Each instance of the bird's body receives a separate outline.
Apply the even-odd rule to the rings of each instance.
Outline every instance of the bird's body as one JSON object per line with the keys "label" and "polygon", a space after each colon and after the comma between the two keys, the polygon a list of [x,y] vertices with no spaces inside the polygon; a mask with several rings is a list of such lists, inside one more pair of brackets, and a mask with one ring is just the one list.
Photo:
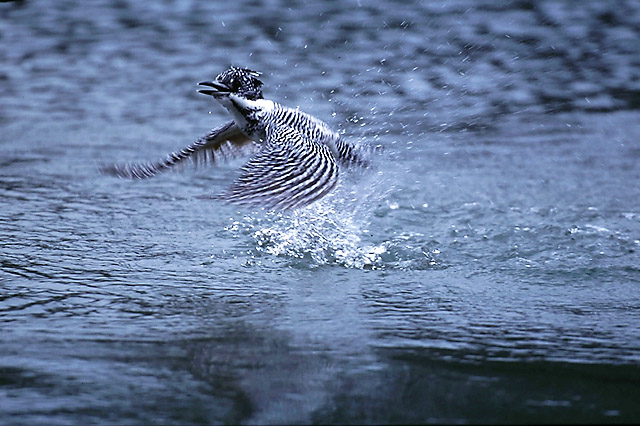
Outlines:
{"label": "bird's body", "polygon": [[319,199],[331,191],[337,184],[339,167],[353,164],[366,165],[356,149],[321,120],[299,110],[290,108],[263,98],[260,88],[262,83],[254,71],[232,67],[218,76],[215,81],[199,83],[213,89],[200,89],[201,93],[212,96],[232,114],[233,121],[215,129],[181,151],[169,155],[164,161],[142,164],[115,165],[104,167],[103,171],[122,177],[137,178],[150,177],[188,158],[214,159],[226,147],[239,148],[252,144],[258,146],[258,152],[243,166],[241,174],[227,191],[216,197],[239,204],[285,209],[305,206]]}

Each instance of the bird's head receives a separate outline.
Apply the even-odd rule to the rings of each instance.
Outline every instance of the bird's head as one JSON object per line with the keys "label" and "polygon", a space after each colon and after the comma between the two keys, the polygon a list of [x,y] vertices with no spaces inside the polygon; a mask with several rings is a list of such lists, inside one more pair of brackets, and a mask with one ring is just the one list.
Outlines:
{"label": "bird's head", "polygon": [[251,100],[263,99],[261,87],[263,83],[258,78],[262,73],[244,68],[240,68],[232,66],[217,76],[214,81],[203,81],[198,85],[210,87],[213,89],[199,89],[198,92],[218,98],[227,97],[232,94]]}

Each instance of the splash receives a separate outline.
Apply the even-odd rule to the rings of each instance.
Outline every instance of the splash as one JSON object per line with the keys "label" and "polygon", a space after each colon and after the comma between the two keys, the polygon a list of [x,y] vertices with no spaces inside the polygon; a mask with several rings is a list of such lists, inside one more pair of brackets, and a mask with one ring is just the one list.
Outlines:
{"label": "splash", "polygon": [[287,212],[266,212],[243,216],[243,221],[236,221],[232,227],[236,230],[243,229],[245,234],[249,234],[255,245],[250,254],[260,256],[265,254],[289,259],[298,267],[315,267],[323,265],[340,265],[352,268],[369,269],[379,268],[382,263],[381,257],[387,250],[387,243],[366,242],[363,237],[369,232],[370,220],[372,211],[386,193],[379,188],[384,180],[380,171],[355,184],[347,179],[330,195],[308,207]]}
{"label": "splash", "polygon": [[428,250],[421,242],[420,236],[401,233],[390,239],[379,236],[384,232],[375,220],[382,216],[379,211],[398,208],[386,200],[393,189],[382,172],[378,171],[370,176],[365,176],[356,183],[346,180],[330,195],[306,208],[283,213],[275,212],[256,212],[233,222],[227,230],[244,234],[243,239],[250,238],[253,242],[248,254],[254,259],[267,256],[285,260],[292,266],[302,268],[314,268],[327,265],[333,265],[359,269],[425,269],[437,265],[434,255],[435,251]]}
{"label": "splash", "polygon": [[367,244],[363,242],[362,235],[366,227],[366,221],[351,212],[340,211],[330,202],[321,202],[307,209],[296,211],[289,215],[281,215],[267,226],[257,230],[252,234],[257,244],[256,251],[276,256],[284,256],[296,259],[312,261],[311,265],[321,265],[336,264],[354,268],[377,268],[381,263],[381,256],[386,250],[385,244]]}

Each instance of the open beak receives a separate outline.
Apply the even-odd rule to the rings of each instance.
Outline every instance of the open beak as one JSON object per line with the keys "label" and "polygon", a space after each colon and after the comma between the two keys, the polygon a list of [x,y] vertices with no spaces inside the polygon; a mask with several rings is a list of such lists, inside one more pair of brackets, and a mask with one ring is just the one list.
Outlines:
{"label": "open beak", "polygon": [[214,90],[208,89],[199,89],[198,92],[207,95],[214,96],[221,95],[225,95],[230,93],[230,88],[226,85],[216,81],[204,81],[199,83],[199,85],[204,86],[210,87]]}

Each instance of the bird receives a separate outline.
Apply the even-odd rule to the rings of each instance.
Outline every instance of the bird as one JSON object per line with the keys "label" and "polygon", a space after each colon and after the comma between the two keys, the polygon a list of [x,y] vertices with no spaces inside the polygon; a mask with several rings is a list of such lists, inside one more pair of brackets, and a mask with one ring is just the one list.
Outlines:
{"label": "bird", "polygon": [[278,210],[297,209],[313,203],[331,192],[337,186],[340,169],[356,166],[366,168],[370,166],[362,149],[348,141],[321,120],[296,108],[290,108],[265,98],[262,91],[261,73],[247,68],[231,66],[211,81],[201,81],[198,92],[212,97],[229,111],[233,119],[209,132],[181,150],[168,154],[166,158],[155,162],[102,165],[100,169],[104,173],[129,179],[143,179],[152,177],[189,159],[196,163],[216,161],[221,158],[238,156],[248,150],[256,152],[241,169],[240,174],[225,192],[212,197],[239,205]]}

